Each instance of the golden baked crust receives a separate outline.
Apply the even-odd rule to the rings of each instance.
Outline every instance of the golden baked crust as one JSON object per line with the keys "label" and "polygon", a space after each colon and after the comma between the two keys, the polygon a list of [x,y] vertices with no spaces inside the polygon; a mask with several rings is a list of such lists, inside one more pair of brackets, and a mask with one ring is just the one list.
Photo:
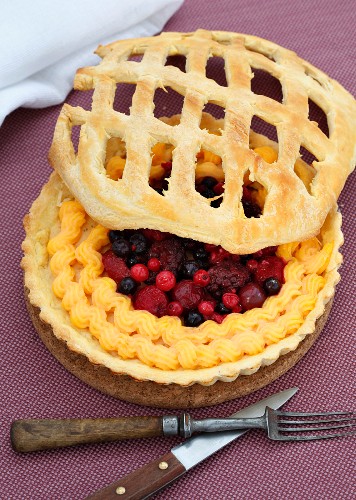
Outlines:
{"label": "golden baked crust", "polygon": [[[64,201],[73,200],[72,195],[55,172],[34,203],[25,221],[26,238],[23,244],[24,255],[22,266],[25,272],[25,284],[29,291],[29,297],[32,304],[40,308],[40,318],[51,326],[56,337],[67,342],[69,349],[85,355],[92,363],[104,365],[115,373],[126,374],[139,380],[149,380],[164,384],[174,383],[184,386],[194,383],[209,385],[218,380],[227,381],[235,380],[240,374],[245,375],[254,373],[262,366],[271,364],[281,355],[295,349],[304,337],[314,331],[316,321],[323,313],[326,304],[333,295],[335,286],[339,279],[338,268],[341,262],[341,256],[338,250],[342,243],[341,216],[335,209],[330,213],[320,233],[323,244],[333,243],[333,249],[330,260],[324,274],[323,288],[317,293],[315,304],[296,332],[268,346],[256,355],[246,355],[234,362],[224,362],[209,368],[166,370],[144,364],[138,359],[123,359],[115,353],[106,351],[94,336],[85,328],[80,329],[73,326],[68,313],[62,306],[60,299],[55,296],[52,290],[53,278],[49,265],[48,242],[60,232],[59,207]],[[88,232],[94,224],[89,221],[84,231],[83,239],[88,238]],[[132,311],[141,317],[143,311]]]}
{"label": "golden baked crust", "polygon": [[[152,228],[209,243],[219,244],[232,253],[249,253],[267,246],[303,240],[316,235],[333,206],[355,162],[356,125],[355,100],[340,85],[290,51],[268,41],[252,36],[233,33],[198,30],[194,33],[164,33],[157,37],[121,41],[99,48],[97,52],[104,60],[97,66],[78,70],[74,88],[82,90],[94,89],[92,111],[64,105],[58,120],[50,153],[50,161],[76,198],[94,220],[109,228]],[[222,157],[225,176],[225,193],[220,208],[214,208],[195,190],[196,155],[203,148]],[[278,160],[270,165],[250,148],[250,124],[254,115],[277,127],[279,142]],[[162,197],[150,187],[148,182],[151,163],[151,149],[157,142],[173,144],[173,167],[168,189]],[[185,97],[180,122],[174,126],[156,119],[153,114],[153,97],[156,89],[170,87]],[[241,204],[243,177],[248,170],[251,180],[256,180],[266,188],[267,194],[262,217],[246,218]],[[106,145],[109,137],[121,137],[126,143],[127,158],[122,180],[108,179],[105,168]],[[251,92],[250,84],[253,74],[251,68],[263,69],[281,81],[284,98],[283,104]],[[199,127],[204,106],[208,101],[226,109],[223,130],[217,135]],[[308,190],[293,169],[302,145],[319,160],[312,163],[316,174]],[[112,110],[117,82],[135,83],[136,87],[129,116]],[[222,87],[205,76],[206,61],[211,56],[224,57],[228,87]],[[330,133],[329,139],[308,116],[308,96],[326,113]],[[164,66],[167,56],[181,54],[187,56],[187,73],[172,66]],[[72,126],[81,126],[79,149],[76,156],[71,140]],[[141,63],[127,59],[136,54],[144,54]]]}

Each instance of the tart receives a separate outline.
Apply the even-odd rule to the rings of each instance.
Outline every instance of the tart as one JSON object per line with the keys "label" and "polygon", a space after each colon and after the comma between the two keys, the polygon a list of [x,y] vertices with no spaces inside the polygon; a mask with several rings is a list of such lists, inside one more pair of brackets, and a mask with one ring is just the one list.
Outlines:
{"label": "tart", "polygon": [[[49,159],[55,171],[26,217],[23,266],[30,310],[38,330],[51,329],[55,338],[66,343],[66,349],[86,358],[87,363],[105,368],[127,380],[154,384],[156,394],[160,387],[179,387],[179,397],[192,386],[204,388],[220,385],[218,402],[234,397],[230,389],[224,395],[223,385],[267,368],[271,376],[281,357],[298,349],[305,338],[313,334],[333,296],[342,259],[339,249],[343,240],[336,200],[354,164],[355,127],[355,101],[341,86],[291,52],[265,40],[246,35],[198,30],[195,34],[165,33],[153,38],[120,41],[97,50],[103,60],[98,66],[78,70],[74,88],[94,91],[91,111],[64,105],[57,122]],[[155,89],[168,87],[185,96],[181,114],[159,119],[152,113]],[[252,67],[267,72],[280,80],[285,98],[282,103],[251,92]],[[117,82],[136,84],[129,116],[112,109]],[[205,68],[209,57],[224,57],[227,84],[226,88],[206,76]],[[329,137],[308,116],[308,96],[327,113]],[[250,128],[254,115],[277,127],[278,142]],[[167,57],[179,54],[187,58],[186,71],[165,64]],[[224,108],[225,118],[220,120],[203,111],[207,102]],[[209,398],[182,399],[184,406],[211,404],[211,388]],[[120,391],[121,398],[146,404],[156,404],[158,399],[133,398]],[[310,164],[300,158],[300,147],[306,148],[316,159]],[[72,128],[80,125],[78,152],[72,144]]]}

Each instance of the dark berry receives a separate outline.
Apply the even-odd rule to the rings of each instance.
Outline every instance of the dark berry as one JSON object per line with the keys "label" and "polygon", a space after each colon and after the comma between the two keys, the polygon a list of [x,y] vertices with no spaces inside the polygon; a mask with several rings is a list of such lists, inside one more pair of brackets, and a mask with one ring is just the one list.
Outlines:
{"label": "dark berry", "polygon": [[255,203],[248,201],[244,201],[244,199],[242,199],[242,203],[245,215],[248,218],[259,218],[262,213],[262,212],[259,206]]}
{"label": "dark berry", "polygon": [[202,184],[206,187],[210,189],[212,189],[218,182],[216,179],[210,176],[207,176],[206,178],[205,176],[201,182],[201,184]]}
{"label": "dark berry", "polygon": [[194,274],[193,279],[194,283],[199,286],[205,287],[206,286],[210,283],[210,276],[208,272],[200,269]]}
{"label": "dark berry", "polygon": [[110,230],[108,234],[109,239],[111,243],[112,243],[118,239],[122,239],[124,234],[123,231],[114,230]]}
{"label": "dark berry", "polygon": [[217,264],[230,257],[230,253],[219,246],[214,250],[210,252],[209,261],[212,264]]}
{"label": "dark berry", "polygon": [[170,290],[174,287],[176,283],[176,279],[174,274],[170,271],[160,271],[156,277],[156,286],[161,290],[166,292]]}
{"label": "dark berry", "polygon": [[196,309],[201,301],[205,298],[204,288],[203,288],[194,284],[193,281],[187,280],[183,280],[177,284],[174,288],[172,292],[172,296],[174,300],[180,302],[185,310],[189,310]]}
{"label": "dark berry", "polygon": [[212,315],[214,313],[215,307],[215,303],[212,301],[203,301],[199,303],[198,307],[198,311],[203,315],[208,317]]}
{"label": "dark berry", "polygon": [[239,296],[241,305],[244,311],[249,310],[254,308],[261,307],[266,299],[266,295],[262,287],[255,283],[249,283],[243,287],[239,292]]}
{"label": "dark berry", "polygon": [[281,284],[280,283],[277,279],[273,278],[268,278],[264,283],[264,288],[268,295],[274,295],[278,294],[281,288]]}
{"label": "dark berry", "polygon": [[175,301],[173,301],[169,303],[167,307],[167,314],[171,316],[178,316],[178,317],[182,315],[184,310],[182,306],[179,302]]}
{"label": "dark berry", "polygon": [[212,200],[210,205],[214,208],[218,208],[221,204],[222,202],[222,198],[217,198],[219,199]]}
{"label": "dark berry", "polygon": [[112,244],[112,250],[118,257],[122,257],[124,258],[128,256],[131,250],[129,242],[124,239],[120,238],[121,239],[116,239]]}
{"label": "dark berry", "polygon": [[193,250],[200,244],[194,240],[193,240],[189,238],[182,238],[181,240],[184,247],[185,248],[188,250]]}
{"label": "dark berry", "polygon": [[146,279],[145,283],[148,285],[154,285],[156,283],[156,279],[158,272],[152,271],[150,269],[149,273],[149,277]]}
{"label": "dark berry", "polygon": [[163,196],[163,189],[161,188],[154,188],[154,189],[159,195]]}
{"label": "dark berry", "polygon": [[131,295],[132,294],[136,291],[137,285],[136,281],[132,278],[130,277],[126,277],[128,278],[123,278],[120,284],[119,283],[118,291],[123,294],[127,295]]}
{"label": "dark berry", "polygon": [[234,293],[224,293],[222,297],[222,301],[225,307],[229,309],[233,309],[235,307],[239,304],[239,297]]}
{"label": "dark berry", "polygon": [[204,318],[199,312],[195,311],[190,311],[185,315],[184,320],[184,322],[186,326],[196,327],[198,326],[204,322]]}
{"label": "dark berry", "polygon": [[133,302],[135,309],[141,310],[145,310],[153,314],[158,317],[161,317],[166,314],[167,310],[168,300],[165,293],[152,284],[143,288],[139,289],[136,293],[133,298]]}
{"label": "dark berry", "polygon": [[142,233],[134,233],[130,238],[130,240],[131,248],[134,253],[141,254],[145,252],[147,248],[147,241],[145,237]]}
{"label": "dark berry", "polygon": [[215,312],[216,312],[223,315],[225,314],[229,314],[231,311],[231,309],[226,307],[223,302],[219,302],[215,307]]}
{"label": "dark berry", "polygon": [[130,276],[130,271],[125,262],[122,258],[118,257],[110,250],[102,255],[102,260],[105,270],[109,277],[115,281],[118,285],[125,278]]}
{"label": "dark berry", "polygon": [[278,247],[276,246],[271,246],[260,250],[254,253],[253,256],[255,259],[259,259],[263,257],[270,256],[274,256],[276,252]]}
{"label": "dark berry", "polygon": [[150,271],[154,271],[158,272],[160,269],[161,265],[160,261],[156,258],[152,258],[148,260],[147,265],[147,266]]}
{"label": "dark berry", "polygon": [[128,256],[126,260],[128,266],[131,267],[140,262],[139,256],[135,254],[132,254]]}
{"label": "dark berry", "polygon": [[204,197],[208,199],[213,198],[216,196],[213,190],[208,188],[203,187],[205,188],[201,190],[200,194]]}
{"label": "dark berry", "polygon": [[241,263],[228,260],[226,260],[211,267],[208,271],[211,279],[210,284],[206,287],[210,294],[219,299],[224,293],[229,292],[233,289],[238,289],[246,284],[251,279],[249,271]]}
{"label": "dark berry", "polygon": [[132,266],[130,272],[133,279],[138,282],[143,282],[147,280],[149,276],[149,271],[147,267],[143,264],[134,264],[136,265]]}
{"label": "dark berry", "polygon": [[200,260],[205,260],[207,259],[209,255],[207,251],[206,251],[204,247],[198,247],[193,251],[193,255],[195,259]]}
{"label": "dark berry", "polygon": [[176,274],[184,258],[184,248],[180,240],[176,237],[169,237],[171,238],[160,241],[154,241],[151,247],[148,252],[148,258],[156,258],[160,261],[162,270],[168,270]]}
{"label": "dark berry", "polygon": [[196,261],[192,260],[186,260],[181,266],[179,270],[182,277],[188,279],[193,279],[194,274],[200,269],[199,265]]}

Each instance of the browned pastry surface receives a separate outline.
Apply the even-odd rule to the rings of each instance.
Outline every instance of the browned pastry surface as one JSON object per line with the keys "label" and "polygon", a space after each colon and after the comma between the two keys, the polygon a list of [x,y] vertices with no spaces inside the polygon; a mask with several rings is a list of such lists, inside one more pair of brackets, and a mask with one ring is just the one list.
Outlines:
{"label": "browned pastry surface", "polygon": [[[355,112],[356,106],[353,97],[336,82],[292,52],[266,40],[252,36],[226,32],[198,30],[194,33],[164,33],[156,37],[119,41],[98,49],[97,53],[104,59],[98,66],[78,70],[74,88],[82,90],[94,89],[92,110],[64,105],[57,124],[49,160],[92,219],[111,229],[134,228],[152,228],[209,243],[219,244],[232,253],[249,253],[267,246],[307,239],[316,235],[336,201],[348,175],[354,167],[356,135]],[[195,190],[196,155],[202,148],[222,157],[225,180],[225,192],[220,208],[215,208]],[[268,164],[250,148],[250,128],[253,115],[277,127],[279,148],[278,161]],[[159,142],[173,145],[173,167],[168,189],[162,197],[149,186],[152,147]],[[173,126],[158,120],[153,114],[155,90],[169,87],[185,97],[180,122]],[[262,217],[246,218],[241,202],[243,178],[248,170],[251,181],[257,181],[266,188],[267,194]],[[110,137],[121,137],[126,144],[127,158],[122,180],[109,179],[105,170],[106,144]],[[282,103],[250,91],[254,69],[266,71],[281,82],[284,97]],[[223,129],[218,135],[200,128],[202,113],[206,103],[213,103],[225,110]],[[317,158],[313,163],[314,179],[307,188],[293,169],[302,146]],[[113,105],[117,83],[128,83],[136,85],[129,116],[115,111]],[[204,74],[209,57],[224,57],[227,87],[221,86]],[[308,116],[308,97],[326,113],[330,134],[328,138]],[[186,72],[165,63],[168,56],[177,54],[187,58]],[[81,126],[79,148],[76,156],[71,139],[73,126]],[[143,56],[139,63],[135,58],[138,54]]]}
{"label": "browned pastry surface", "polygon": [[94,388],[113,397],[133,403],[148,406],[166,408],[192,408],[210,406],[247,395],[269,384],[281,376],[295,365],[307,352],[312,346],[321,332],[327,320],[332,304],[332,299],[327,305],[323,314],[317,321],[315,331],[304,339],[295,350],[284,355],[271,365],[260,368],[256,373],[246,376],[242,375],[232,382],[217,381],[214,385],[206,386],[196,384],[186,387],[175,384],[164,385],[149,381],[139,381],[126,375],[115,374],[104,366],[91,363],[86,357],[69,349],[64,341],[58,339],[53,333],[51,326],[40,319],[39,309],[31,304],[28,295],[28,289],[25,288],[25,300],[32,321],[40,337],[48,349],[67,370],[84,382]]}

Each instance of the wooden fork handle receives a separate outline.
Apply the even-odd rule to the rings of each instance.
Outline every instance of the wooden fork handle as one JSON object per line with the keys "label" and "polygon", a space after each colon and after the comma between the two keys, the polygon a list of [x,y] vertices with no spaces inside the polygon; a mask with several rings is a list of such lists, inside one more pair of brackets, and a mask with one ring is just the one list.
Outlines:
{"label": "wooden fork handle", "polygon": [[112,441],[159,436],[163,435],[162,421],[162,417],[123,417],[121,418],[91,419],[50,419],[42,420],[38,419],[26,420],[17,420],[12,423],[10,435],[13,448],[15,451],[24,453],[88,443],[98,443]]}

